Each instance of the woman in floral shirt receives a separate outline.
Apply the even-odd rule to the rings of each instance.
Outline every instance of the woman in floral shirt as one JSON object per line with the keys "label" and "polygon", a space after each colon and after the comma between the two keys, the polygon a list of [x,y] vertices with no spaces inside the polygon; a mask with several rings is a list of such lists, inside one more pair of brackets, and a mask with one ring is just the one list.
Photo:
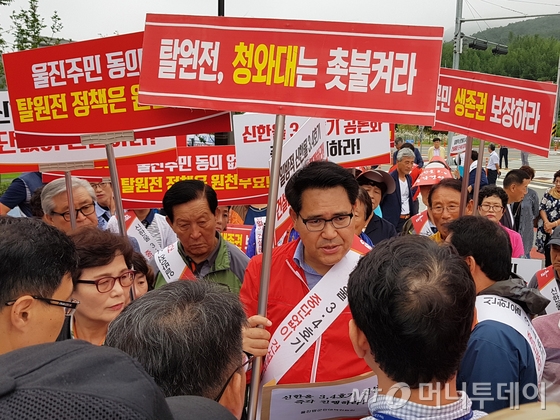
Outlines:
{"label": "woman in floral shirt", "polygon": [[540,205],[540,217],[537,230],[536,243],[537,251],[545,254],[545,266],[551,266],[550,249],[546,245],[552,232],[560,223],[560,171],[557,171],[554,175],[554,186],[548,191],[544,195]]}

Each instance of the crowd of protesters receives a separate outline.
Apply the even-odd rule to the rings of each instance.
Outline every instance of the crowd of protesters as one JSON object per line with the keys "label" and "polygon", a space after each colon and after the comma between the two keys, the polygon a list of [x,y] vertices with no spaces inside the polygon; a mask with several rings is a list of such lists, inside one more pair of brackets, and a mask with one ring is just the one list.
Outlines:
{"label": "crowd of protesters", "polygon": [[[476,204],[471,200],[461,209],[461,184],[447,165],[440,139],[435,139],[426,164],[416,149],[397,138],[392,171],[364,167],[352,171],[331,162],[310,162],[290,177],[285,188],[292,228],[285,243],[272,249],[266,317],[258,312],[264,258],[257,220],[266,220],[266,206],[221,207],[217,193],[200,180],[179,181],[167,190],[160,209],[134,209],[125,213],[158,248],[147,255],[134,236],[120,235],[111,182],[91,183],[75,177],[71,180],[73,205],[69,205],[66,180],[59,179],[42,186],[35,175],[21,176],[0,206],[3,213],[19,204],[27,217],[0,216],[0,385],[0,406],[0,418],[28,418],[35,409],[47,418],[59,418],[57,407],[68,406],[69,419],[95,405],[100,412],[119,412],[122,418],[244,418],[247,413],[249,379],[255,357],[266,357],[267,367],[262,378],[273,377],[279,385],[331,383],[374,372],[379,390],[367,403],[372,418],[477,419],[495,411],[545,399],[560,402],[559,359],[560,229],[556,230],[560,213],[555,210],[560,171],[555,174],[555,185],[540,203],[527,189],[535,172],[528,166],[508,171],[501,188],[494,184],[500,168],[493,155]],[[309,312],[330,294],[339,300],[329,308],[330,319],[314,321],[314,339],[302,343],[302,352],[282,353],[282,363],[274,361],[278,340],[286,340],[305,306]],[[529,258],[533,242],[533,224],[540,216],[537,245],[547,256],[547,267],[525,280],[512,273],[512,258]],[[254,226],[250,257],[221,235],[233,218]],[[479,164],[474,152],[469,178]],[[474,176],[467,189],[472,198]]]}

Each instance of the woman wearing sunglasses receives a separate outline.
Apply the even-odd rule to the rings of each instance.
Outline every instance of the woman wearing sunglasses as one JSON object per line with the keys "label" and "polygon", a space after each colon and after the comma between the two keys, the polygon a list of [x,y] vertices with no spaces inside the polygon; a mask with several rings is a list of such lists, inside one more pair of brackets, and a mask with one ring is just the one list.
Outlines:
{"label": "woman wearing sunglasses", "polygon": [[78,267],[73,276],[73,293],[71,297],[81,302],[76,311],[72,316],[67,317],[58,340],[73,339],[81,339],[96,345],[103,345],[109,324],[119,315],[126,305],[131,287],[134,282],[135,272],[130,270],[133,250],[127,238],[95,228],[81,228],[69,235],[76,247],[79,256]]}

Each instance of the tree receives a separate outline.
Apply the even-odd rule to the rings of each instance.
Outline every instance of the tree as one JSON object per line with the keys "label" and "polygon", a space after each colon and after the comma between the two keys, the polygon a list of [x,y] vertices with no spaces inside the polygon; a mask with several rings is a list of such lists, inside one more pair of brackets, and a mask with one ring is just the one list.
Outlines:
{"label": "tree", "polygon": [[[491,54],[492,45],[485,51],[474,50],[465,47],[461,55],[460,70],[466,70],[538,81],[556,81],[557,70],[560,53],[560,41],[554,38],[545,38],[538,35],[515,36],[510,34],[508,45],[509,49],[508,55],[495,55]],[[453,46],[451,42],[443,45],[441,66],[451,68],[452,62]]]}
{"label": "tree", "polygon": [[[29,0],[29,8],[20,10],[17,14],[15,10],[10,17],[13,25],[6,33],[15,40],[11,45],[0,35],[0,54],[12,51],[18,51],[30,49],[48,45],[55,45],[59,44],[61,40],[53,37],[62,30],[63,26],[56,10],[51,17],[51,26],[45,25],[45,19],[40,16],[38,12],[38,0]],[[0,60],[0,89],[5,89],[4,69]],[[50,36],[41,35],[42,31],[49,26],[51,32]],[[6,6],[14,0],[0,0],[0,6]],[[4,32],[0,28],[0,34]]]}

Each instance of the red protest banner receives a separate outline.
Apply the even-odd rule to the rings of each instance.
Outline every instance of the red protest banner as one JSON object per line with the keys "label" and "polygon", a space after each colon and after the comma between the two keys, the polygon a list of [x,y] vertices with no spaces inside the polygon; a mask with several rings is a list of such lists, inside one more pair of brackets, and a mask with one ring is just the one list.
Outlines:
{"label": "red protest banner", "polygon": [[356,119],[427,125],[433,125],[436,93],[440,63],[443,28],[431,27],[309,21],[147,14],[140,82],[140,102],[157,105],[225,109],[316,117]]}
{"label": "red protest banner", "polygon": [[247,252],[247,248],[249,240],[250,233],[253,227],[252,225],[242,225],[228,224],[225,232],[224,230],[221,234],[224,239],[232,243],[245,253]]}
{"label": "red protest banner", "polygon": [[144,156],[143,160],[137,160],[135,164],[126,164],[123,160],[117,160],[124,208],[136,208],[159,207],[166,191],[177,181],[190,179],[198,179],[213,187],[218,194],[219,205],[258,204],[266,201],[269,187],[269,176],[242,177],[238,176],[236,167],[235,146],[205,146],[200,147],[188,147],[178,148],[176,156],[154,154]]}
{"label": "red protest banner", "polygon": [[554,114],[557,85],[550,83],[525,80],[479,73],[441,68],[440,81],[438,89],[435,130],[448,130],[498,143],[543,156],[548,156]]}
{"label": "red protest banner", "polygon": [[134,130],[136,138],[159,137],[178,134],[230,131],[230,113],[195,109],[174,109],[138,104],[138,95],[143,33],[136,33],[5,54],[3,58],[9,90],[13,122],[19,147],[28,147],[80,143],[80,135],[85,134]]}

